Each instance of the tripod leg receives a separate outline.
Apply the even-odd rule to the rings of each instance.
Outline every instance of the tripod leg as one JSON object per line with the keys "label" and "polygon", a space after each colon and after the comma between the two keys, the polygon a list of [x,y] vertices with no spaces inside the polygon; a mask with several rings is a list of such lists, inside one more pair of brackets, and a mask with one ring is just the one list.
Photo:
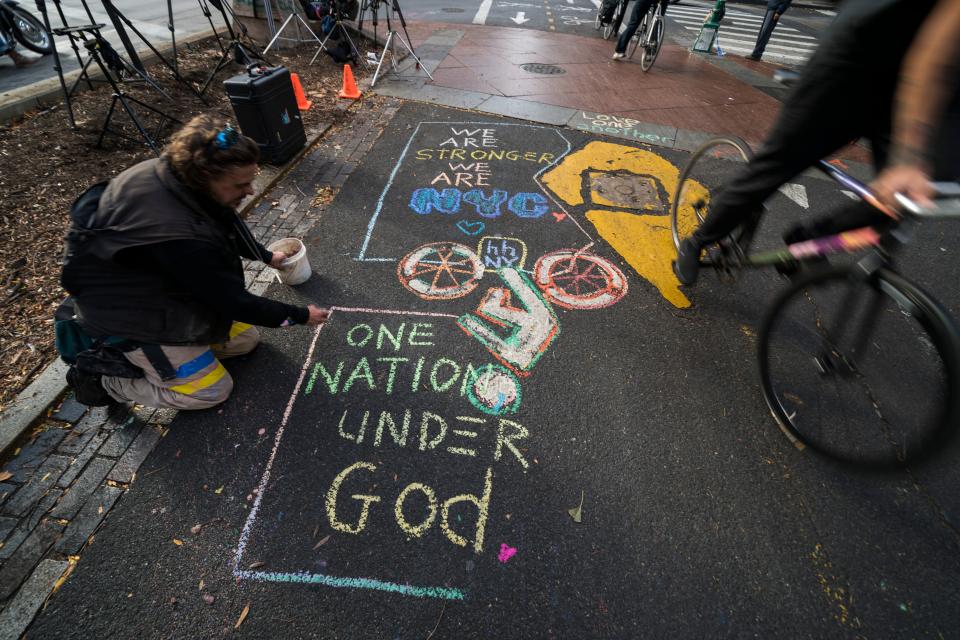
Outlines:
{"label": "tripod leg", "polygon": [[289,17],[285,20],[281,27],[276,33],[267,45],[263,50],[263,53],[266,54],[272,46],[280,37],[282,33],[287,26],[291,21],[295,14],[291,13]]}
{"label": "tripod leg", "polygon": [[215,77],[229,62],[229,58],[231,54],[230,49],[226,49],[222,55],[220,60],[208,77],[200,89],[200,94],[204,94]]}
{"label": "tripod leg", "polygon": [[333,34],[339,23],[337,23],[330,32],[321,42],[319,47],[317,51],[314,55],[309,64],[313,64],[319,55],[321,51],[327,50],[326,43],[330,38]]}
{"label": "tripod leg", "polygon": [[159,156],[159,151],[153,138],[147,133],[133,109],[128,105],[124,95],[120,94],[115,96],[115,101],[119,101],[126,112],[133,122],[148,145],[155,154]]}
{"label": "tripod leg", "polygon": [[383,63],[390,51],[393,42],[394,32],[391,31],[387,38],[379,61],[375,73],[371,82],[371,87],[375,86],[380,74]]}
{"label": "tripod leg", "polygon": [[398,39],[409,52],[411,56],[416,62],[418,67],[424,71],[431,80],[433,80],[433,77],[423,64],[421,60],[415,53],[411,45],[401,36],[397,34]]}
{"label": "tripod leg", "polygon": [[108,130],[111,119],[115,109],[116,103],[119,97],[117,93],[114,93],[112,101],[98,139],[95,145],[96,148],[100,148],[103,140]]}

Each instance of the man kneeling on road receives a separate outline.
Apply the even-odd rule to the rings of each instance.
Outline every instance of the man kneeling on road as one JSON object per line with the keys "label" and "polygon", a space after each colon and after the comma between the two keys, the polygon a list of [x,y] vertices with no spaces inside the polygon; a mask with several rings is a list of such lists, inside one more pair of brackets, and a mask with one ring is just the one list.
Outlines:
{"label": "man kneeling on road", "polygon": [[259,153],[256,143],[212,116],[197,116],[173,136],[160,158],[143,161],[109,181],[91,188],[74,205],[61,284],[73,297],[78,322],[86,334],[95,339],[116,342],[124,357],[144,373],[140,378],[93,376],[72,367],[67,377],[80,402],[93,405],[130,401],[157,408],[198,409],[212,407],[228,399],[234,381],[218,359],[249,353],[260,341],[255,325],[271,327],[324,323],[329,312],[316,306],[298,307],[252,295],[245,287],[241,257],[278,267],[286,254],[270,251],[256,241],[234,210],[252,191]]}

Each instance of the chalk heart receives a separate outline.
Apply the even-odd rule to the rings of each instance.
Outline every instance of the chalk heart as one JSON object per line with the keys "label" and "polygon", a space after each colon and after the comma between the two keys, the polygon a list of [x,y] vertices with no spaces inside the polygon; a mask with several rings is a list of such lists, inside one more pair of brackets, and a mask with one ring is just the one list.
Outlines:
{"label": "chalk heart", "polygon": [[501,563],[505,563],[517,553],[517,549],[509,546],[506,544],[501,544],[500,551],[498,555],[498,559]]}
{"label": "chalk heart", "polygon": [[459,220],[456,225],[459,230],[469,236],[475,236],[481,234],[485,228],[485,224],[481,221],[473,221]]}
{"label": "chalk heart", "polygon": [[565,219],[567,215],[566,213],[558,212],[552,212],[552,214],[557,222],[560,222]]}

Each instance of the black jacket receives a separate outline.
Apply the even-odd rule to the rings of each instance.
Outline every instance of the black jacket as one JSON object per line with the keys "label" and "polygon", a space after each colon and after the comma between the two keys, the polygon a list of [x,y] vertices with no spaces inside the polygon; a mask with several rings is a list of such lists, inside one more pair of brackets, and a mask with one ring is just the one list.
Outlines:
{"label": "black jacket", "polygon": [[[74,205],[61,284],[75,298],[80,324],[94,337],[115,336],[138,342],[174,345],[226,342],[233,319],[275,327],[286,319],[304,322],[307,310],[249,295],[243,288],[243,269],[240,256],[267,261],[270,255],[255,241],[233,211],[188,190],[174,175],[165,159],[152,159],[138,164],[115,177],[103,190],[97,207]],[[262,307],[263,312],[248,318],[236,317],[245,308]],[[189,259],[190,254],[203,256],[202,267]],[[223,291],[232,291],[237,304],[224,299]]]}

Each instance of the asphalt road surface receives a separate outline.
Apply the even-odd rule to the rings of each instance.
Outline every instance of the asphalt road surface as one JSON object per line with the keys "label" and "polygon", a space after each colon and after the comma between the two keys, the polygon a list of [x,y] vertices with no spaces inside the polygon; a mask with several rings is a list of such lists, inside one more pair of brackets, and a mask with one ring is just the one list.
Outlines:
{"label": "asphalt road surface", "polygon": [[[755,365],[756,330],[767,303],[784,282],[771,273],[753,273],[731,286],[706,273],[696,291],[682,290],[663,272],[670,245],[664,213],[684,153],[594,138],[585,134],[445,109],[405,105],[329,208],[308,245],[314,277],[296,290],[276,284],[270,296],[337,306],[325,327],[267,331],[256,353],[228,365],[237,382],[234,398],[215,411],[182,413],[139,472],[137,480],[29,632],[30,638],[213,637],[229,634],[247,606],[239,637],[353,638],[950,637],[959,623],[956,457],[944,457],[921,471],[889,477],[863,476],[794,449],[779,432],[762,402]],[[960,300],[945,265],[955,248],[949,228],[929,224],[901,266],[958,313]],[[764,242],[772,242],[788,223],[847,200],[826,180],[802,177],[791,197],[775,196]],[[610,186],[626,179],[647,185],[641,200],[626,209]]]}

